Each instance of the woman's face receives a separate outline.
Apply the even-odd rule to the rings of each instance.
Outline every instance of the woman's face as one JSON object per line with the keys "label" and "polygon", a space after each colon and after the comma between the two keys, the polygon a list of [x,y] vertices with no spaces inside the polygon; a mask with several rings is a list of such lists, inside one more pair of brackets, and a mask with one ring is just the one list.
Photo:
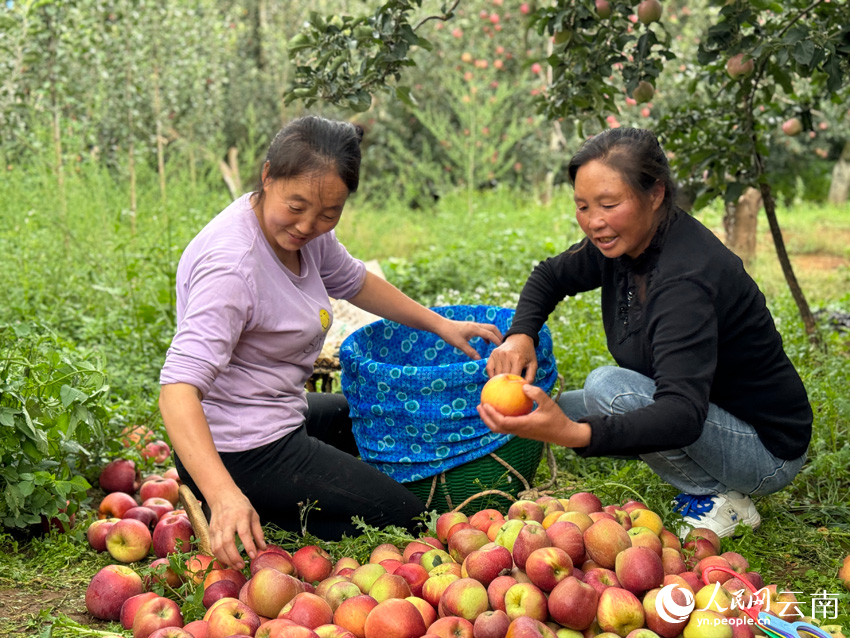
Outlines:
{"label": "woman's face", "polygon": [[660,184],[655,187],[648,198],[641,198],[623,181],[618,172],[595,159],[580,167],[576,173],[574,193],[577,220],[584,233],[606,258],[614,258],[624,255],[634,258],[643,253],[650,243],[658,224],[658,209],[663,201],[664,189]]}
{"label": "woman's face", "polygon": [[317,237],[332,230],[340,219],[349,191],[335,171],[329,171],[324,173],[303,175],[290,179],[265,179],[267,171],[264,167],[264,199],[255,212],[265,236],[282,262],[287,263],[297,255],[298,250]]}

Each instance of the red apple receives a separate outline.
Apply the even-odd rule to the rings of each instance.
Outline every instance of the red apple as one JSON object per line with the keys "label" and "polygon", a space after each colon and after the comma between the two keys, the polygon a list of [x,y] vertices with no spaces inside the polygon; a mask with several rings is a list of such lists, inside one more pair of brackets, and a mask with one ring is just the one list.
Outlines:
{"label": "red apple", "polygon": [[[441,514],[437,519],[435,525],[435,531],[437,540],[442,544],[446,544],[448,532],[455,524],[463,522],[468,522],[468,517],[462,512],[451,511]],[[435,549],[443,549],[441,546]]]}
{"label": "red apple", "polygon": [[573,576],[569,576],[559,583],[551,592],[548,601],[548,606],[550,617],[565,628],[581,631],[589,628],[596,614],[599,597],[596,590],[590,585],[579,580]]}
{"label": "red apple", "polygon": [[151,545],[151,534],[147,526],[139,520],[131,519],[122,519],[114,524],[106,534],[106,549],[114,559],[124,563],[134,562],[143,559],[149,553]]}
{"label": "red apple", "polygon": [[123,492],[113,492],[106,495],[99,504],[98,510],[100,519],[109,518],[123,518],[124,514],[130,509],[137,506],[137,503],[131,495]]}
{"label": "red apple", "polygon": [[555,638],[555,633],[548,625],[541,621],[533,618],[525,617],[519,617],[511,621],[506,634],[506,638]]}
{"label": "red apple", "polygon": [[422,590],[424,583],[429,577],[428,573],[421,565],[413,563],[404,563],[394,571],[394,575],[402,577],[407,583],[410,589],[412,597],[421,597]]}
{"label": "red apple", "polygon": [[377,578],[369,589],[369,595],[379,602],[392,598],[406,598],[412,595],[410,587],[406,580],[401,576],[389,573],[384,573]]}
{"label": "red apple", "polygon": [[[403,562],[411,562],[411,558],[414,554],[418,553],[422,554],[433,549],[445,549],[444,545],[435,538],[423,538],[409,542],[405,547],[402,554],[402,558]],[[344,558],[339,561],[345,560]]]}
{"label": "red apple", "polygon": [[138,488],[140,479],[140,475],[133,461],[128,459],[116,459],[107,464],[101,471],[99,477],[99,485],[107,494],[115,492],[123,492],[133,496]]}
{"label": "red apple", "polygon": [[[149,638],[194,638],[193,634],[180,627],[163,627],[150,634]],[[235,638],[243,638],[238,636]]]}
{"label": "red apple", "polygon": [[214,582],[204,589],[202,604],[206,610],[216,601],[222,598],[237,598],[241,587],[233,581],[224,579]]}
{"label": "red apple", "polygon": [[569,555],[574,565],[579,565],[583,563],[585,559],[585,552],[583,535],[582,531],[575,523],[558,520],[546,529],[546,533],[550,540],[553,546],[563,550]]}
{"label": "red apple", "polygon": [[662,563],[665,574],[678,574],[688,569],[681,554],[681,552],[672,547],[664,547],[662,550]]}
{"label": "red apple", "polygon": [[354,634],[339,626],[329,623],[315,628],[314,631],[318,638],[355,638]]}
{"label": "red apple", "polygon": [[513,559],[511,553],[503,546],[491,543],[476,551],[471,552],[464,560],[462,564],[462,576],[476,579],[487,587],[497,576],[509,573],[513,565]]}
{"label": "red apple", "polygon": [[548,618],[548,609],[546,596],[539,588],[531,583],[524,583],[520,582],[510,587],[505,594],[505,611],[512,621],[521,616],[527,616],[545,622]]}
{"label": "red apple", "polygon": [[141,456],[144,458],[150,458],[156,463],[160,464],[165,462],[171,454],[170,446],[163,440],[150,441],[145,445],[141,452]]}
{"label": "red apple", "polygon": [[91,580],[86,590],[85,597],[86,608],[91,615],[102,620],[118,621],[120,617],[121,607],[128,598],[143,593],[143,585],[141,577],[132,569],[123,565],[110,565],[99,570]]}
{"label": "red apple", "polygon": [[177,515],[174,505],[166,499],[159,497],[152,497],[142,502],[142,506],[153,510],[157,515],[160,520],[169,514]]}
{"label": "red apple", "polygon": [[[257,638],[320,638],[317,632],[284,619],[273,619],[262,623],[260,627],[254,635]],[[342,630],[344,636],[352,636],[349,632]]]}
{"label": "red apple", "polygon": [[139,489],[139,494],[140,498],[143,502],[151,498],[162,498],[170,502],[175,508],[179,499],[178,493],[179,489],[179,484],[172,478],[154,477],[142,483]]}
{"label": "red apple", "polygon": [[478,511],[468,518],[468,522],[477,529],[486,533],[493,522],[504,520],[504,515],[496,509],[489,508]]}
{"label": "red apple", "polygon": [[245,584],[240,592],[240,599],[244,602],[259,615],[269,618],[276,618],[283,607],[299,593],[304,591],[303,584],[294,577],[271,568],[263,568],[251,577]]}
{"label": "red apple", "polygon": [[183,629],[194,638],[208,638],[209,635],[208,622],[204,620],[196,620],[184,625]]}
{"label": "red apple", "polygon": [[539,503],[526,499],[520,499],[511,504],[508,510],[506,518],[509,520],[514,519],[518,519],[524,521],[535,521],[541,524],[545,516],[543,508]]}
{"label": "red apple", "polygon": [[372,586],[378,577],[386,573],[386,569],[379,564],[367,563],[354,570],[349,579],[365,594],[368,594]]}
{"label": "red apple", "polygon": [[370,613],[379,603],[369,595],[363,594],[344,600],[334,612],[333,623],[340,626],[349,631],[358,638],[365,638],[365,622]]}
{"label": "red apple", "polygon": [[589,558],[601,566],[610,569],[614,566],[616,556],[621,551],[631,546],[631,540],[627,532],[616,520],[600,519],[592,524],[584,533],[583,537],[586,552]]}
{"label": "red apple", "polygon": [[484,585],[472,578],[461,578],[449,584],[439,601],[439,611],[441,616],[456,616],[464,618],[473,623],[477,617],[489,608],[487,591]]}
{"label": "red apple", "polygon": [[524,525],[519,531],[514,542],[511,553],[515,564],[521,569],[525,569],[528,557],[535,551],[541,548],[551,547],[552,543],[546,531],[542,526],[536,525]]}
{"label": "red apple", "polygon": [[661,558],[655,551],[647,547],[638,546],[627,548],[617,555],[615,561],[615,573],[622,587],[638,596],[651,589],[661,586],[664,576],[664,571]]}
{"label": "red apple", "polygon": [[609,587],[621,587],[620,583],[614,571],[606,568],[597,567],[584,572],[584,582],[593,587],[599,596],[602,591]]}
{"label": "red apple", "polygon": [[466,556],[473,551],[478,550],[483,546],[489,543],[490,541],[486,533],[470,525],[469,527],[461,529],[451,535],[448,541],[448,550],[451,557],[458,563],[462,563]]}
{"label": "red apple", "polygon": [[[656,602],[658,597],[662,592],[662,588],[654,588],[646,592],[642,602],[644,609],[646,626],[663,638],[676,638],[682,631],[687,624],[689,614],[687,612],[689,603],[693,603],[693,592],[681,586],[671,585],[673,586],[665,586],[665,593],[661,600],[671,600],[682,609],[683,613],[679,615],[673,615],[674,610],[661,607]],[[663,617],[659,612],[659,608],[664,611]]]}
{"label": "red apple", "polygon": [[186,552],[191,551],[191,540],[194,535],[192,526],[187,517],[180,515],[168,515],[159,520],[154,529],[152,537],[154,552],[157,557],[161,558],[173,553],[180,551]]}
{"label": "red apple", "polygon": [[282,608],[277,617],[287,619],[312,630],[324,624],[331,624],[333,619],[333,611],[327,601],[315,594],[307,592],[303,592],[298,594]]}
{"label": "red apple", "polygon": [[473,624],[473,638],[505,638],[509,626],[511,622],[509,618],[505,612],[501,610],[490,610],[484,612],[476,618]]}
{"label": "red apple", "polygon": [[437,620],[438,616],[437,611],[435,608],[422,598],[414,596],[412,596],[405,599],[416,606],[422,616],[425,623],[426,629]]}
{"label": "red apple", "polygon": [[403,599],[391,598],[379,603],[366,617],[363,628],[364,638],[419,638],[426,633],[425,622],[417,607],[410,602]]}
{"label": "red apple", "polygon": [[646,25],[660,20],[662,13],[662,6],[659,0],[643,0],[638,6],[637,13],[639,21]]}
{"label": "red apple", "polygon": [[732,551],[727,551],[719,555],[728,561],[732,569],[740,574],[743,574],[747,572],[749,568],[749,562],[744,556],[739,553]]}
{"label": "red apple", "polygon": [[577,511],[589,514],[603,510],[601,502],[597,496],[590,492],[576,492],[569,497],[568,504],[566,508],[567,511]]}
{"label": "red apple", "polygon": [[106,535],[111,528],[116,523],[122,519],[116,518],[108,518],[104,519],[97,519],[91,523],[87,531],[87,539],[91,547],[97,552],[102,552],[106,551]]}
{"label": "red apple", "polygon": [[390,543],[382,543],[373,548],[370,554],[369,562],[374,563],[379,563],[384,560],[391,559],[402,560],[402,552],[394,545]]}
{"label": "red apple", "polygon": [[530,413],[533,408],[533,401],[524,394],[523,387],[527,382],[522,376],[506,373],[501,373],[490,378],[485,384],[481,392],[481,404],[489,405],[505,416],[520,416]]}
{"label": "red apple", "polygon": [[250,572],[252,575],[264,567],[269,567],[293,576],[298,576],[297,570],[293,561],[290,555],[281,553],[277,551],[267,549],[258,552],[254,559],[250,560]]}
{"label": "red apple", "polygon": [[344,580],[333,584],[325,591],[324,596],[333,613],[345,600],[363,594],[357,586],[349,581]]}
{"label": "red apple", "polygon": [[491,609],[506,611],[505,597],[508,590],[518,582],[513,576],[507,575],[503,575],[495,578],[487,587],[489,601]]}
{"label": "red apple", "polygon": [[612,12],[609,0],[595,0],[595,8],[597,13],[600,18],[605,19],[609,18]]}
{"label": "red apple", "polygon": [[299,548],[292,556],[292,560],[296,568],[298,573],[304,581],[311,583],[317,582],[322,580],[330,575],[333,569],[333,562],[328,552],[316,545],[310,545]]}
{"label": "red apple", "polygon": [[445,616],[435,621],[428,629],[428,635],[438,638],[474,638],[474,624],[467,619],[456,616]]}
{"label": "red apple", "polygon": [[173,600],[163,597],[157,597],[143,603],[137,610],[132,624],[133,638],[149,638],[156,630],[166,627],[184,627],[183,617],[179,605]]}
{"label": "red apple", "polygon": [[713,553],[719,555],[721,552],[721,542],[719,537],[716,532],[707,528],[696,528],[689,530],[684,539],[685,544],[691,541],[699,539],[704,539],[708,541],[714,549]]}
{"label": "red apple", "polygon": [[659,537],[656,533],[649,528],[642,526],[633,526],[627,530],[633,547],[638,546],[643,546],[651,549],[660,557],[662,553],[663,546]]}
{"label": "red apple", "polygon": [[170,566],[169,558],[159,558],[152,561],[144,578],[145,588],[149,589],[155,584],[159,584],[167,588],[176,589],[184,583],[181,578]]}
{"label": "red apple", "polygon": [[123,518],[132,518],[140,521],[146,525],[149,529],[152,532],[158,521],[157,513],[147,507],[141,506],[137,506],[131,508],[125,512]]}
{"label": "red apple", "polygon": [[121,606],[119,620],[123,628],[127,630],[131,630],[133,625],[133,621],[137,612],[139,607],[147,601],[160,596],[154,592],[148,591],[132,596],[126,600]]}
{"label": "red apple", "polygon": [[564,551],[555,547],[544,547],[533,551],[526,561],[525,570],[531,582],[545,592],[551,592],[559,582],[573,575],[573,565],[570,556]]}
{"label": "red apple", "polygon": [[245,576],[241,571],[234,568],[219,568],[217,563],[205,574],[203,581],[204,589],[210,586],[214,583],[223,580],[229,580],[235,583],[240,590],[247,580]]}
{"label": "red apple", "polygon": [[631,631],[644,625],[645,615],[642,603],[635,595],[626,589],[615,587],[608,587],[600,594],[597,609],[597,621],[603,631],[610,631],[624,637]]}
{"label": "red apple", "polygon": [[444,573],[431,576],[423,583],[421,597],[434,607],[438,608],[440,600],[445,591],[451,583],[460,580],[460,576],[449,572]]}
{"label": "red apple", "polygon": [[733,79],[737,79],[751,74],[754,70],[754,60],[744,53],[739,53],[730,57],[726,65],[726,70],[729,76]]}
{"label": "red apple", "polygon": [[236,599],[230,598],[222,598],[210,607],[205,618],[208,624],[208,638],[227,638],[237,634],[244,634],[250,636],[254,636],[261,624],[258,614],[248,605]]}

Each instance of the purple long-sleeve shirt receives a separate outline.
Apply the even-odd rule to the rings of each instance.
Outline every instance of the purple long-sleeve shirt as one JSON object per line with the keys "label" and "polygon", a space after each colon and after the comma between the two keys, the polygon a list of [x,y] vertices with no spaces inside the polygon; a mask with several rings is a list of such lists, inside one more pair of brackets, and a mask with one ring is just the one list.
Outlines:
{"label": "purple long-sleeve shirt", "polygon": [[301,248],[301,275],[296,275],[280,262],[263,234],[246,194],[222,211],[189,243],[180,260],[177,271],[177,331],[166,356],[160,379],[161,384],[187,383],[200,389],[203,407],[217,449],[221,452],[245,451],[276,441],[303,424],[306,407],[305,386],[333,319],[330,298],[349,299],[360,291],[367,275],[364,263],[353,258],[330,231]]}

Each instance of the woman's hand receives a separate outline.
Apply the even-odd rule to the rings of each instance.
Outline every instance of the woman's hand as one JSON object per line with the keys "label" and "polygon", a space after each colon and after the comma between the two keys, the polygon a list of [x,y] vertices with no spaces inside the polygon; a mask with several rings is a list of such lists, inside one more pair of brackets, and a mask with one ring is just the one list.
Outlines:
{"label": "woman's hand", "polygon": [[586,447],[591,441],[591,430],[588,424],[573,421],[566,416],[557,404],[542,389],[526,383],[523,387],[524,394],[538,404],[537,408],[529,414],[516,417],[504,416],[491,406],[484,404],[477,406],[478,414],[492,432],[517,435],[521,437],[555,444],[570,448]]}
{"label": "woman's hand", "polygon": [[209,504],[211,512],[210,529],[210,539],[215,556],[220,562],[237,569],[244,568],[244,562],[235,542],[235,536],[238,535],[249,558],[253,559],[258,551],[266,549],[264,536],[259,517],[248,499],[238,489],[220,495],[214,502]]}
{"label": "woman's hand", "polygon": [[502,343],[502,334],[496,326],[491,324],[463,321],[458,321],[447,319],[445,323],[441,325],[438,334],[447,343],[461,350],[473,360],[478,360],[482,357],[478,353],[468,342],[472,339],[478,337],[498,346]]}
{"label": "woman's hand", "polygon": [[490,377],[503,373],[507,373],[524,376],[525,380],[530,383],[534,380],[538,367],[534,343],[530,336],[522,334],[512,334],[501,345],[491,352],[487,365],[486,370]]}

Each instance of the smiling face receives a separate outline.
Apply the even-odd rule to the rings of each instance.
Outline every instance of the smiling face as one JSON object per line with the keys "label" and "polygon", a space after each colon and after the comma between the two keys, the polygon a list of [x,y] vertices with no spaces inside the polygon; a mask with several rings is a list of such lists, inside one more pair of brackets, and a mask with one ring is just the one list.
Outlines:
{"label": "smiling face", "polygon": [[331,170],[318,174],[308,174],[289,179],[264,179],[268,169],[264,169],[263,191],[265,195],[254,209],[265,237],[280,260],[289,267],[298,264],[298,251],[310,241],[334,228],[340,219],[349,191],[335,171]]}
{"label": "smiling face", "polygon": [[659,220],[659,208],[663,200],[664,188],[658,183],[647,197],[641,197],[623,180],[618,172],[600,161],[594,159],[579,168],[575,176],[574,198],[576,205],[576,217],[580,226],[591,242],[609,259],[627,255],[635,259],[647,249],[657,228]]}

